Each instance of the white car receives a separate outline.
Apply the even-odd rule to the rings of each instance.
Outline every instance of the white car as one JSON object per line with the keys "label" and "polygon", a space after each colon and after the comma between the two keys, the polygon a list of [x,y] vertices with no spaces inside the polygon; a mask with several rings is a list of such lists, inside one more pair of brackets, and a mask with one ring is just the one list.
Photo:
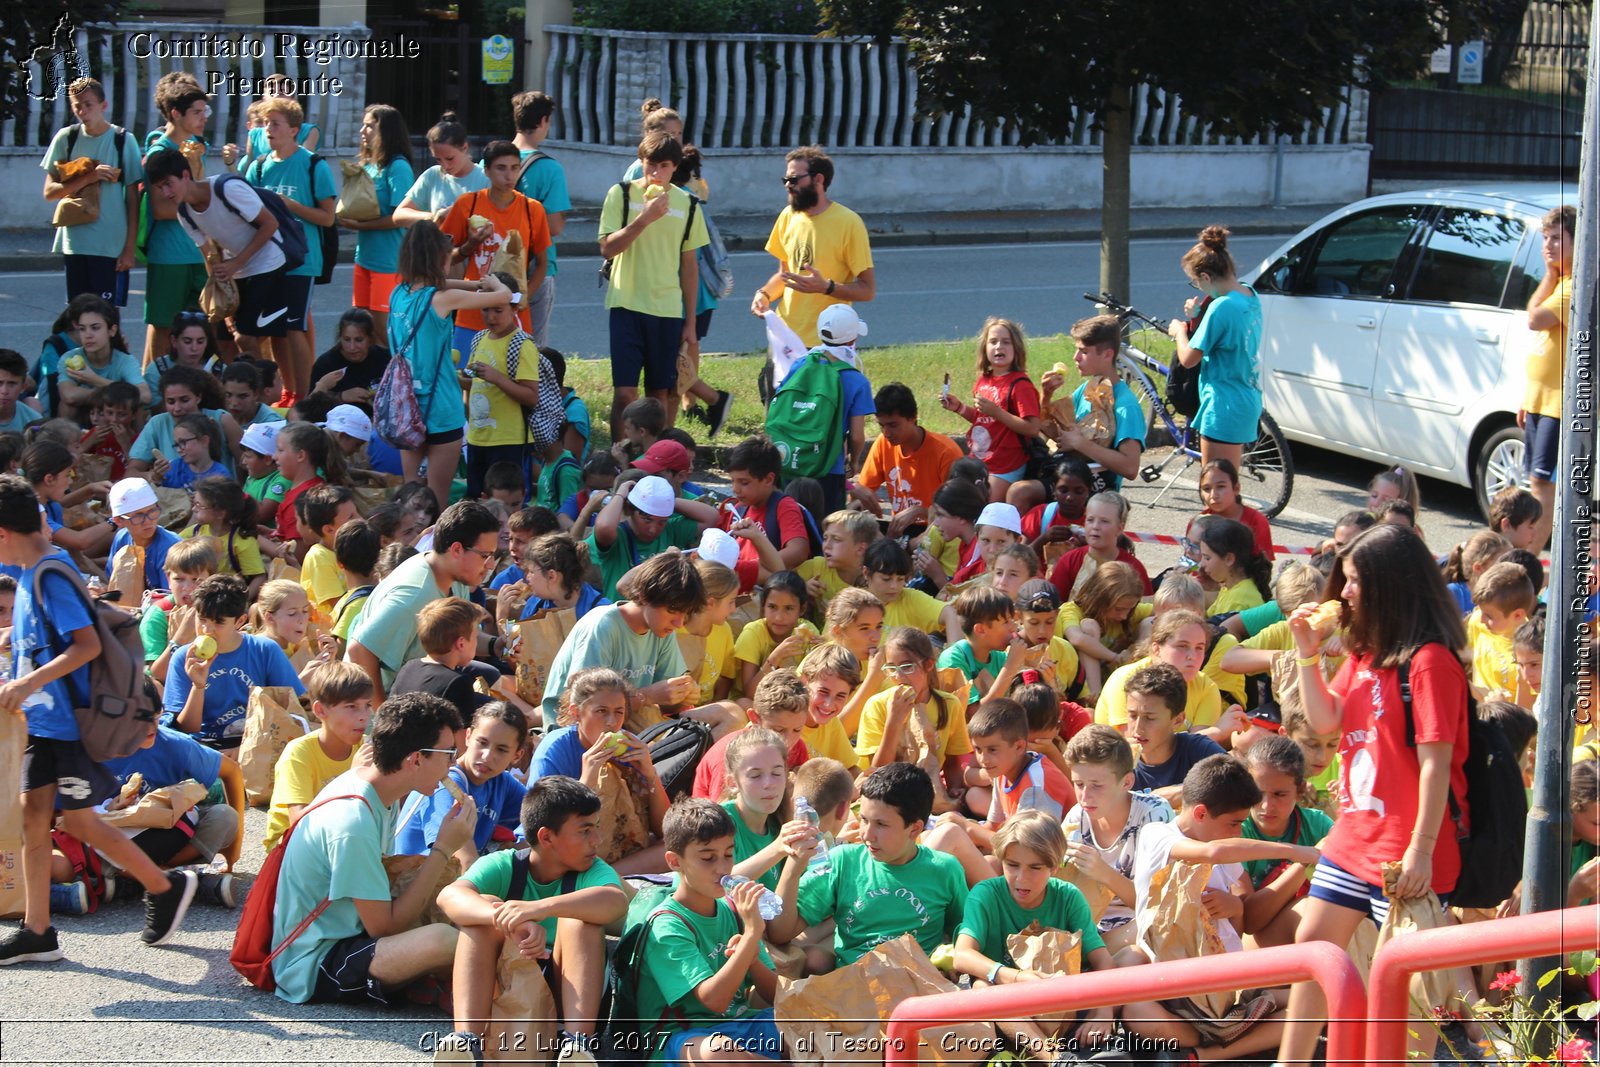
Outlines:
{"label": "white car", "polygon": [[1524,484],[1522,436],[1514,421],[1524,390],[1524,360],[1534,340],[1526,325],[1526,302],[1543,275],[1540,217],[1563,202],[1559,184],[1511,183],[1415,191],[1366,198],[1330,214],[1295,236],[1246,278],[1260,294],[1264,319],[1260,353],[1264,402],[1289,438],[1473,487],[1486,515],[1489,498],[1507,485]]}

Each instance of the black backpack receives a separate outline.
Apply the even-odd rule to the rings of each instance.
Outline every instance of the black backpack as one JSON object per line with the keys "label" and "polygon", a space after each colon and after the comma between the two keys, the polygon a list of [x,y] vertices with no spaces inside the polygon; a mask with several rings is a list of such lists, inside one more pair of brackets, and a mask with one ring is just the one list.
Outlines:
{"label": "black backpack", "polygon": [[[1522,774],[1512,746],[1500,725],[1479,719],[1475,700],[1468,694],[1467,758],[1465,764],[1470,830],[1462,830],[1460,805],[1452,790],[1448,799],[1451,818],[1456,825],[1461,858],[1460,877],[1450,896],[1451,906],[1467,908],[1493,908],[1509,897],[1522,877],[1527,815],[1527,802]],[[1398,667],[1398,678],[1405,714],[1405,739],[1408,747],[1417,745],[1408,661]]]}
{"label": "black backpack", "polygon": [[701,759],[712,746],[713,736],[709,727],[695,720],[681,717],[667,720],[650,727],[639,734],[637,739],[648,748],[652,762],[670,799],[676,800],[690,793],[696,768]]}
{"label": "black backpack", "polygon": [[[530,877],[530,849],[524,848],[516,851],[513,860],[510,883],[506,899],[510,901],[522,900]],[[559,895],[568,895],[575,891],[578,872],[569,870],[562,877]]]}
{"label": "black backpack", "polygon": [[[229,200],[224,191],[229,182],[239,182],[248,185],[278,222],[278,229],[272,240],[279,246],[285,259],[285,274],[303,265],[308,253],[307,237],[299,218],[291,213],[279,195],[270,189],[253,187],[243,176],[227,171],[216,178],[212,187],[212,194],[220,199],[224,207],[250,226],[255,227],[255,218],[248,218]],[[184,220],[192,229],[199,230],[186,204],[180,204],[178,209]]]}
{"label": "black backpack", "polygon": [[[337,224],[329,226],[313,226],[317,231],[322,260],[320,273],[314,280],[315,285],[325,285],[331,282],[338,256],[339,246],[338,228]],[[308,174],[310,194],[315,201],[315,172],[319,163],[325,163],[319,155],[311,153]],[[264,157],[257,157],[246,171],[247,176],[253,174],[258,180]],[[266,191],[255,184],[255,179],[250,179],[250,184],[260,193]],[[297,218],[303,230],[308,224]]]}

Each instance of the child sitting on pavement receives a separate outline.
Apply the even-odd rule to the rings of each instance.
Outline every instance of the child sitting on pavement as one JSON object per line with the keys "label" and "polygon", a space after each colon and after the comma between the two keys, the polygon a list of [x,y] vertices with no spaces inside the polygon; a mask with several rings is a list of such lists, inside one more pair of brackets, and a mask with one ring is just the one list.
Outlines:
{"label": "child sitting on pavement", "polygon": [[270,852],[289,826],[327,783],[351,768],[356,749],[360,746],[373,713],[373,686],[369,677],[355,665],[337,660],[320,666],[312,672],[307,690],[312,712],[320,725],[316,731],[289,741],[275,765],[264,850]]}

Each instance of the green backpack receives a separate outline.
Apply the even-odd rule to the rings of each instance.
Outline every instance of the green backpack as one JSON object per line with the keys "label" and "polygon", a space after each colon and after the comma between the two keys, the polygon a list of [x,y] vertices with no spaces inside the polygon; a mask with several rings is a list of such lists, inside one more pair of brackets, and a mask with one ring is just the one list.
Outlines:
{"label": "green backpack", "polygon": [[774,395],[768,407],[766,431],[779,450],[784,480],[799,477],[819,478],[832,472],[842,450],[844,436],[841,422],[842,392],[841,374],[850,365],[830,358],[822,349],[812,349],[796,366]]}

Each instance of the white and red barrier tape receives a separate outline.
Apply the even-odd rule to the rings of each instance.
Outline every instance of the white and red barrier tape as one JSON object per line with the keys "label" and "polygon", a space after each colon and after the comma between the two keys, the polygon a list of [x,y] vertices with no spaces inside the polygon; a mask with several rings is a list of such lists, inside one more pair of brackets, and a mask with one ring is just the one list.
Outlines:
{"label": "white and red barrier tape", "polygon": [[[1148,532],[1123,531],[1131,541],[1158,544],[1183,548],[1183,539],[1177,536]],[[1274,544],[1272,548],[1274,555],[1315,555],[1319,546],[1290,546]],[[1551,559],[1547,553],[1540,556],[1540,562],[1548,569]]]}

